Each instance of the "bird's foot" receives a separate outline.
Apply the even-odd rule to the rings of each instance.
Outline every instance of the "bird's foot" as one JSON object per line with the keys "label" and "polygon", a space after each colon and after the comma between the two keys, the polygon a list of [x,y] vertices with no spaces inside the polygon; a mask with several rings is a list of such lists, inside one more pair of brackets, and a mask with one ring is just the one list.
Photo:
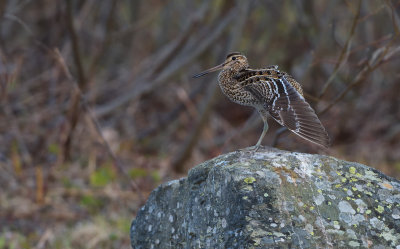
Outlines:
{"label": "bird's foot", "polygon": [[262,146],[257,144],[256,145],[241,149],[239,149],[239,151],[246,152],[250,152],[254,153],[258,151]]}

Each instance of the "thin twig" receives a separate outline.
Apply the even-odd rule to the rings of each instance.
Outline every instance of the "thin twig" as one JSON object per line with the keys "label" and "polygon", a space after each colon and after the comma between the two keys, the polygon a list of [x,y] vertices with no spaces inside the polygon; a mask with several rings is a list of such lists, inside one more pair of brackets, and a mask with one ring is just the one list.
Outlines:
{"label": "thin twig", "polygon": [[392,22],[394,30],[396,35],[399,35],[400,33],[399,27],[398,27],[400,20],[399,16],[398,15],[393,6],[389,0],[385,0],[387,9],[391,12],[390,13],[392,18]]}
{"label": "thin twig", "polygon": [[227,147],[234,138],[239,138],[246,132],[253,129],[259,125],[261,124],[261,120],[257,111],[253,111],[252,115],[248,118],[247,119],[245,123],[238,129],[229,129],[233,131],[231,131],[227,134],[220,137],[217,137],[213,142],[215,146],[222,146],[221,151],[223,152],[227,152]]}
{"label": "thin twig", "polygon": [[231,11],[213,28],[211,32],[208,29],[208,36],[204,39],[194,39],[194,41],[201,40],[201,44],[193,43],[186,46],[185,51],[181,51],[181,56],[177,57],[174,62],[170,62],[169,66],[164,69],[154,80],[141,80],[134,83],[132,89],[126,89],[120,94],[118,98],[114,99],[108,103],[98,107],[94,111],[97,118],[107,114],[116,108],[122,105],[154,90],[167,83],[167,79],[192,60],[207,49],[218,37],[222,35],[225,28],[235,16],[235,12]]}
{"label": "thin twig", "polygon": [[[185,106],[184,103],[180,102],[172,110],[167,114],[162,116],[157,124],[151,125],[149,128],[145,129],[138,134],[136,138],[138,140],[142,140],[149,136],[153,135],[164,130],[161,128],[164,127],[168,124],[177,119],[178,116],[185,110]],[[198,84],[196,88],[189,94],[189,98],[192,102],[198,94],[205,88],[205,86],[204,82],[199,84]]]}
{"label": "thin twig", "polygon": [[[174,161],[172,165],[175,171],[180,172],[184,172],[184,165],[185,161],[189,158],[194,147],[209,116],[213,103],[217,95],[218,85],[214,84],[209,87],[206,100],[203,106],[200,117],[194,128],[176,156]],[[243,4],[236,9],[232,10],[233,13],[237,11],[241,14],[237,21],[235,28],[232,30],[230,42],[227,46],[223,56],[234,47],[235,47],[237,43],[242,32],[243,27],[248,14],[249,8],[251,1],[241,3]]]}
{"label": "thin twig", "polygon": [[141,203],[144,203],[145,200],[142,194],[140,189],[134,180],[130,178],[128,173],[126,171],[120,160],[119,160],[111,149],[110,146],[104,137],[101,131],[101,127],[87,103],[81,91],[77,82],[73,77],[68,68],[63,58],[58,49],[54,49],[54,56],[58,63],[61,67],[68,80],[72,83],[80,98],[80,101],[84,110],[89,117],[94,126],[99,137],[103,145],[106,149],[113,161],[117,169],[121,174],[127,178],[130,183],[132,188],[137,192]]}
{"label": "thin twig", "polygon": [[[19,61],[16,68],[11,73],[4,76],[4,91],[1,96],[0,103],[1,103],[0,108],[4,114],[6,120],[8,121],[10,129],[12,132],[18,144],[18,147],[22,155],[22,161],[24,165],[30,165],[33,163],[33,159],[26,144],[18,123],[16,118],[12,110],[11,104],[9,103],[7,93],[7,87],[16,79],[20,72],[22,67],[22,61]],[[7,60],[1,56],[1,58],[5,66],[7,64]]]}
{"label": "thin twig", "polygon": [[[86,81],[84,71],[81,60],[78,37],[73,23],[72,4],[72,0],[67,0],[66,13],[67,25],[71,40],[72,45],[73,57],[75,64],[77,72],[78,80],[78,84],[80,88],[84,91],[86,87]],[[73,134],[79,119],[80,110],[79,106],[80,98],[77,91],[72,91],[71,104],[69,110],[67,114],[67,118],[69,122],[69,127],[65,141],[63,143],[63,160],[68,160],[70,156],[70,151],[72,140]]]}
{"label": "thin twig", "polygon": [[[351,51],[351,42],[353,37],[355,33],[355,29],[358,23],[358,21],[360,17],[362,0],[359,0],[357,10],[351,26],[350,32],[345,44],[342,49],[336,64],[332,73],[322,88],[321,92],[318,95],[318,97],[315,97],[306,93],[305,94],[308,100],[309,99],[310,99],[315,102],[319,102],[322,98],[333,81],[341,68],[345,63],[346,62]],[[276,131],[274,138],[272,142],[272,146],[276,146],[277,142],[281,135],[288,131],[287,129],[281,128]]]}
{"label": "thin twig", "polygon": [[[69,81],[73,83],[74,89],[78,94],[81,104],[85,112],[88,114],[89,118],[93,123],[97,133],[99,134],[100,139],[113,161],[119,172],[121,172],[128,180],[130,184],[132,189],[136,191],[138,194],[139,199],[142,204],[146,202],[140,189],[134,180],[130,178],[128,174],[123,166],[111,149],[108,143],[105,139],[101,131],[101,127],[95,116],[90,108],[87,104],[87,102],[84,96],[81,91],[77,82],[72,75],[69,70],[64,59],[58,49],[54,50],[51,49],[45,44],[36,38],[30,28],[22,21],[18,23],[20,23],[34,39],[36,45],[52,56],[58,63]],[[29,163],[32,162],[32,157],[27,153],[28,158],[25,160]],[[12,125],[12,127],[17,127],[16,125]],[[21,142],[20,144],[25,144]]]}
{"label": "thin twig", "polygon": [[365,81],[366,77],[384,63],[397,53],[400,52],[400,47],[396,47],[395,49],[390,50],[389,45],[389,44],[383,48],[379,48],[372,54],[371,58],[357,75],[351,83],[344,89],[342,91],[329,105],[325,107],[322,111],[318,112],[318,115],[323,115],[337,103],[355,86]]}
{"label": "thin twig", "polygon": [[68,29],[71,39],[71,43],[73,55],[73,57],[77,72],[77,79],[80,89],[85,90],[85,85],[86,81],[84,71],[82,64],[81,56],[78,37],[76,30],[75,30],[73,17],[72,10],[72,0],[67,0],[66,13],[66,19]]}
{"label": "thin twig", "polygon": [[215,99],[217,92],[217,86],[218,85],[214,84],[209,86],[208,92],[207,94],[207,98],[204,104],[200,113],[200,117],[196,124],[194,128],[191,132],[186,140],[181,147],[181,149],[174,158],[174,161],[172,162],[172,166],[175,171],[179,173],[184,173],[184,165],[185,161],[189,158],[194,147],[208,118],[211,110],[212,104]]}
{"label": "thin twig", "polygon": [[118,0],[114,0],[110,3],[111,5],[106,21],[105,30],[105,37],[96,53],[93,57],[91,61],[91,65],[89,66],[88,73],[89,77],[91,77],[94,73],[96,66],[99,62],[100,61],[111,42],[112,38],[110,34],[112,30],[113,26],[113,20],[114,18],[117,1]]}
{"label": "thin twig", "polygon": [[166,50],[164,52],[156,62],[155,66],[150,67],[150,70],[146,70],[149,74],[151,76],[157,75],[172,61],[173,57],[177,56],[184,47],[187,42],[191,36],[197,29],[199,23],[202,19],[205,13],[208,9],[210,5],[209,1],[204,1],[203,5],[199,8],[198,12],[193,15],[190,21],[185,30],[179,38],[175,40],[173,44]]}
{"label": "thin twig", "polygon": [[360,16],[362,0],[359,0],[357,10],[351,28],[350,33],[342,50],[338,60],[332,73],[325,84],[324,85],[318,97],[320,100],[326,92],[328,88],[333,81],[342,65],[344,65],[345,61],[347,61],[348,55],[349,54],[351,41],[354,35],[356,26],[357,26],[358,20]]}

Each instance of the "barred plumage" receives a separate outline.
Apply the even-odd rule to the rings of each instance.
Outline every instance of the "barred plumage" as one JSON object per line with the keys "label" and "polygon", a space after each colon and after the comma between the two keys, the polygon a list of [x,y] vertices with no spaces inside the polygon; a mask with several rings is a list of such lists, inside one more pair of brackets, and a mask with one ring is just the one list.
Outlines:
{"label": "barred plumage", "polygon": [[307,140],[325,147],[329,147],[329,138],[327,133],[311,106],[306,102],[303,96],[303,91],[300,84],[291,76],[284,72],[278,70],[278,66],[271,66],[261,69],[250,69],[248,62],[246,57],[240,53],[235,52],[228,55],[224,63],[194,76],[199,77],[213,71],[222,70],[217,78],[222,91],[229,99],[236,103],[256,108],[260,114],[264,122],[264,129],[255,147],[258,148],[268,129],[267,118],[268,114],[280,124],[288,128],[289,130]]}

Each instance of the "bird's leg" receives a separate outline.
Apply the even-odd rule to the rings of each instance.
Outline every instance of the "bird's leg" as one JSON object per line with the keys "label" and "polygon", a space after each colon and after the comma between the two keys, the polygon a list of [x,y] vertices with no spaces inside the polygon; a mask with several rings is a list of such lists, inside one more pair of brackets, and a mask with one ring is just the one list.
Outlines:
{"label": "bird's leg", "polygon": [[256,148],[257,146],[257,148],[261,146],[261,143],[268,130],[269,126],[268,125],[267,120],[263,120],[264,123],[263,130],[260,136],[258,141],[255,146]]}
{"label": "bird's leg", "polygon": [[263,109],[259,109],[258,111],[261,116],[262,119],[264,124],[263,126],[263,130],[258,140],[258,141],[254,147],[253,145],[253,149],[256,151],[254,152],[258,151],[258,150],[261,145],[261,143],[267,132],[269,127],[268,125],[267,118],[268,117],[267,112]]}

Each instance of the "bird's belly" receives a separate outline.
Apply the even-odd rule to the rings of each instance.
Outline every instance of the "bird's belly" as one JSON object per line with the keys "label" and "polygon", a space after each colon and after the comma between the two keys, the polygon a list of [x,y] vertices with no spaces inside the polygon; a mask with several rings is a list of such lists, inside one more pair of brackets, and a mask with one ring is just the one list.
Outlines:
{"label": "bird's belly", "polygon": [[231,101],[241,105],[247,106],[251,106],[255,107],[259,105],[258,101],[248,92],[242,89],[223,87],[225,86],[220,85],[221,89],[225,96],[227,96]]}

